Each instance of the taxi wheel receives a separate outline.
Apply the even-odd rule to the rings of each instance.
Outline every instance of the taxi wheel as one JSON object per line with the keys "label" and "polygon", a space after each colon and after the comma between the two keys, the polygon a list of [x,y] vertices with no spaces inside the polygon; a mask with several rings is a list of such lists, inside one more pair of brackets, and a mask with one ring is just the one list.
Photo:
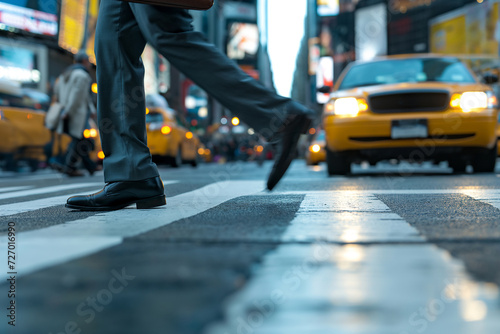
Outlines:
{"label": "taxi wheel", "polygon": [[497,147],[496,145],[491,149],[487,151],[477,154],[472,162],[473,170],[474,168],[474,173],[491,173],[495,171],[495,168],[497,156]]}
{"label": "taxi wheel", "polygon": [[327,147],[326,152],[327,158],[326,156],[327,163],[327,167],[328,175],[332,176],[333,175],[345,175],[351,173],[351,163],[348,158],[347,154],[340,152],[332,152]]}
{"label": "taxi wheel", "polygon": [[5,166],[4,167],[5,171],[10,171],[17,172],[18,170],[18,162],[15,158],[13,154],[9,154],[4,157],[5,162]]}
{"label": "taxi wheel", "polygon": [[191,166],[193,167],[197,167],[197,163],[198,164],[196,160],[191,160],[193,161],[190,161]]}
{"label": "taxi wheel", "polygon": [[36,159],[29,159],[28,162],[28,164],[30,168],[31,172],[34,172],[38,170],[40,165],[40,162]]}
{"label": "taxi wheel", "polygon": [[465,160],[461,159],[453,159],[448,162],[449,166],[449,167],[453,169],[453,173],[459,174],[460,173],[465,173],[466,171],[467,164]]}

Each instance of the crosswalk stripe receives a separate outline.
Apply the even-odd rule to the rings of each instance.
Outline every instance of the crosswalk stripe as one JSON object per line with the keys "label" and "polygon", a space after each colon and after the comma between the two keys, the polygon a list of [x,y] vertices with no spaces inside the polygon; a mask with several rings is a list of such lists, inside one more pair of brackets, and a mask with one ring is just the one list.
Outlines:
{"label": "crosswalk stripe", "polygon": [[[388,333],[410,333],[423,332],[422,322],[426,325],[427,333],[464,333],[487,334],[500,332],[500,310],[497,305],[498,289],[495,285],[475,282],[467,273],[462,263],[453,259],[448,253],[428,243],[359,245],[355,243],[366,240],[376,241],[407,240],[424,240],[409,224],[373,195],[374,191],[302,192],[306,195],[296,216],[282,237],[283,244],[265,256],[261,264],[244,288],[226,300],[224,321],[212,324],[203,334],[251,333],[262,334],[281,332],[289,334],[316,333],[349,333],[353,332]],[[423,310],[435,315],[431,322]],[[331,241],[343,241],[349,244],[332,244]],[[298,240],[304,240],[310,243],[289,243]]]}
{"label": "crosswalk stripe", "polygon": [[33,186],[18,186],[14,187],[10,187],[0,188],[0,193],[16,191],[21,190],[33,188]]}
{"label": "crosswalk stripe", "polygon": [[70,184],[55,186],[45,187],[32,189],[0,194],[0,200],[7,199],[23,197],[35,195],[45,194],[72,189],[82,188],[87,187],[102,186],[102,183],[74,183]]}
{"label": "crosswalk stripe", "polygon": [[[36,230],[18,233],[18,253],[22,255],[17,264],[17,271],[19,275],[25,275],[37,270],[78,258],[121,243],[124,238],[131,237],[197,214],[237,197],[258,193],[264,189],[264,183],[260,181],[225,181],[211,184],[196,190],[178,195],[167,199],[167,206],[150,210],[125,209],[116,211],[97,214],[87,218]],[[0,247],[6,255],[7,242],[5,238],[0,238]],[[40,254],[40,249],[44,249],[42,257]]]}
{"label": "crosswalk stripe", "polygon": [[5,216],[14,215],[46,208],[65,204],[68,197],[68,195],[61,195],[63,196],[58,196],[41,199],[29,201],[30,202],[15,203],[0,205],[0,217]]}
{"label": "crosswalk stripe", "polygon": [[299,241],[348,243],[365,242],[414,242],[425,241],[415,228],[406,223],[401,217],[394,213],[381,201],[372,194],[366,193],[344,194],[334,193],[319,193],[313,192],[306,195],[296,216],[282,237],[282,241],[287,242]]}
{"label": "crosswalk stripe", "polygon": [[438,194],[462,194],[478,196],[482,195],[487,196],[500,195],[500,190],[494,189],[482,189],[477,191],[472,189],[460,189],[455,188],[451,189],[382,189],[364,190],[366,189],[358,190],[330,190],[308,191],[288,191],[276,192],[272,194],[290,195],[299,194],[315,194],[319,195],[330,194],[335,194],[339,195],[343,194],[348,196],[362,194],[385,194],[396,195],[400,194],[402,195],[406,194],[411,195]]}
{"label": "crosswalk stripe", "polygon": [[500,190],[480,190],[470,189],[472,190],[468,190],[464,191],[465,194],[479,201],[489,204],[498,209],[500,209]]}
{"label": "crosswalk stripe", "polygon": [[[68,195],[59,196],[51,197],[35,200],[19,203],[14,203],[10,204],[0,205],[0,217],[5,216],[19,214],[46,208],[65,204],[67,199],[70,196]],[[90,191],[87,193],[91,193],[101,189],[103,185],[102,183],[90,184],[91,186],[95,185],[99,185],[100,187],[95,189],[95,191]],[[163,181],[164,185],[173,184],[177,183],[178,181],[171,180],[173,181]],[[85,187],[89,186],[87,183]]]}

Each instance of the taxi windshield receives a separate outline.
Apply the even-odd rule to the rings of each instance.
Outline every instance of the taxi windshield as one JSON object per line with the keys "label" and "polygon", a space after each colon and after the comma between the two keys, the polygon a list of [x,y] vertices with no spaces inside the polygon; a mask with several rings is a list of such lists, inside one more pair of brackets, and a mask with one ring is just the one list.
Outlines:
{"label": "taxi windshield", "polygon": [[158,123],[163,122],[163,117],[161,113],[148,112],[150,113],[146,114],[146,123]]}
{"label": "taxi windshield", "polygon": [[396,59],[377,61],[355,65],[349,70],[340,85],[338,89],[348,89],[358,87],[376,85],[404,83],[433,82],[456,83],[476,83],[475,79],[465,65],[457,59],[449,58],[414,58],[410,59]]}

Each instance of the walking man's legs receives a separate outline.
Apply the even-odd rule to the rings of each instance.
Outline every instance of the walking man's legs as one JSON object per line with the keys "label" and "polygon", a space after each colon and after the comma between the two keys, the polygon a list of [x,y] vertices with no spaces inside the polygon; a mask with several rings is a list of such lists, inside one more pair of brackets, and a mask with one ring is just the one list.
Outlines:
{"label": "walking man's legs", "polygon": [[306,132],[311,122],[311,118],[314,113],[303,106],[289,99],[278,95],[268,89],[245,73],[232,61],[211,44],[207,42],[202,34],[193,30],[191,16],[187,10],[157,6],[131,3],[132,11],[145,39],[163,55],[178,69],[247,124],[252,127],[267,139],[278,136],[280,140],[280,146],[276,160],[268,179],[267,187],[271,190],[278,183],[293,159],[300,134]]}
{"label": "walking man's legs", "polygon": [[305,132],[310,125],[312,112],[294,101],[277,95],[249,76],[192,28],[192,18],[186,10],[124,2],[117,0],[101,1],[96,37],[97,76],[99,89],[98,100],[99,125],[104,155],[104,173],[107,184],[101,192],[86,196],[76,196],[68,199],[67,207],[83,210],[103,210],[118,209],[134,203],[140,208],[159,206],[165,203],[163,188],[156,166],[152,162],[146,139],[144,84],[144,69],[140,57],[147,41],[161,53],[176,67],[242,120],[268,139],[279,139],[280,147],[276,160],[268,180],[268,189],[272,189],[281,178],[293,159],[300,134]]}
{"label": "walking man's legs", "polygon": [[244,122],[267,138],[273,135],[283,123],[288,113],[302,113],[307,111],[304,107],[286,98],[276,94],[251,77],[239,68],[235,62],[229,59],[210,43],[206,41],[204,35],[193,30],[191,16],[187,10],[174,8],[131,3],[132,11],[145,39],[174,66],[182,72],[210,95],[236,115]]}
{"label": "walking man's legs", "polygon": [[145,179],[158,176],[156,165],[152,162],[146,139],[144,80],[144,68],[141,58],[146,42],[138,26],[128,3],[116,0],[107,0],[101,2],[97,29],[95,50],[97,63],[97,81],[99,89],[98,98],[98,119],[104,155],[104,176],[106,182],[119,181],[132,181]]}
{"label": "walking man's legs", "polygon": [[95,194],[84,196],[76,196],[69,198],[66,206],[73,209],[98,211],[119,209],[135,203],[139,209],[156,207],[166,204],[163,185],[158,173],[156,165],[152,162],[146,139],[144,82],[144,69],[141,56],[146,43],[141,33],[128,3],[116,0],[107,0],[101,2],[96,35],[96,50],[98,92],[98,120],[102,146],[105,156],[104,163],[104,178],[107,183],[103,190]]}

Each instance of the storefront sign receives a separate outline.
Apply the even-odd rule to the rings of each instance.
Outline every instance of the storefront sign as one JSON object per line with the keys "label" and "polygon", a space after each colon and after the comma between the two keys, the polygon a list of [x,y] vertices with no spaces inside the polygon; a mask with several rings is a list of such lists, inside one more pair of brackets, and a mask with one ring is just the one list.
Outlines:
{"label": "storefront sign", "polygon": [[24,83],[36,83],[40,82],[40,71],[35,68],[35,51],[25,48],[7,44],[0,44],[0,79],[4,79]]}
{"label": "storefront sign", "polygon": [[95,36],[99,6],[99,0],[89,0],[88,8],[87,21],[87,32],[86,51],[89,56],[89,60],[94,64],[96,63],[95,60],[94,48],[95,44]]}
{"label": "storefront sign", "polygon": [[73,53],[77,53],[82,48],[84,48],[83,44],[85,32],[86,24],[87,4],[87,0],[63,0],[61,6],[61,30],[59,36],[59,46]]}
{"label": "storefront sign", "polygon": [[386,55],[388,47],[387,34],[387,12],[385,3],[362,8],[355,12],[355,35],[356,57],[357,59],[366,60],[370,60],[377,56]]}
{"label": "storefront sign", "polygon": [[434,53],[468,55],[485,55],[497,57],[499,55],[500,37],[500,5],[498,0],[482,4],[472,4],[442,15],[437,17],[431,21],[429,25],[430,31],[430,51]]}
{"label": "storefront sign", "polygon": [[56,36],[58,32],[58,17],[54,14],[41,11],[30,8],[18,6],[2,2],[0,2],[0,29],[5,30],[17,29],[36,34],[52,36]]}

